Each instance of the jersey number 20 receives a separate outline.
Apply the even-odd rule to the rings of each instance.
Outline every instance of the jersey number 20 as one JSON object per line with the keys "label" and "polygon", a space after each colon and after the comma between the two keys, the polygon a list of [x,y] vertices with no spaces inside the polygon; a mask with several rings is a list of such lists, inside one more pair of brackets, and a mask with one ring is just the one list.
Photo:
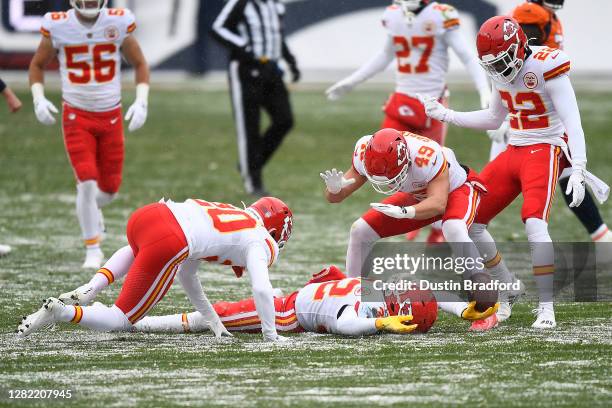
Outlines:
{"label": "jersey number 20", "polygon": [[[90,49],[89,45],[65,46],[66,66],[69,71],[68,76],[71,83],[84,85],[91,82],[93,78],[96,82],[101,83],[109,82],[114,79],[116,72],[116,62],[112,59],[104,59],[104,55],[111,55],[117,52],[116,44],[108,43],[106,44],[97,44]],[[86,61],[76,61],[76,56],[89,54],[91,51],[93,58],[93,64]]]}

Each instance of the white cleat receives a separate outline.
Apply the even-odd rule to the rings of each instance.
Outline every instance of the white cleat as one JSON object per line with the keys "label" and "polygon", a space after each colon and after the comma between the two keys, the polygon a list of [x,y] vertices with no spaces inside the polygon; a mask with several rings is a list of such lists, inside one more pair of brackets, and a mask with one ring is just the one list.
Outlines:
{"label": "white cleat", "polygon": [[12,250],[11,246],[5,245],[0,244],[0,257],[9,254]]}
{"label": "white cleat", "polygon": [[555,310],[551,307],[544,306],[540,306],[536,309],[532,310],[532,313],[537,314],[536,321],[532,324],[532,328],[539,329],[552,329],[556,327],[556,323],[554,311]]}
{"label": "white cleat", "polygon": [[97,270],[101,267],[104,257],[103,252],[98,248],[94,249],[87,249],[86,253],[86,257],[84,262],[81,268],[88,269],[93,269]]}
{"label": "white cleat", "polygon": [[55,298],[48,298],[43,302],[43,306],[38,311],[23,318],[22,321],[18,327],[16,332],[18,337],[23,338],[42,328],[46,328],[53,325],[54,323],[58,321],[58,317],[65,307],[65,304]]}
{"label": "white cleat", "polygon": [[[508,319],[511,315],[513,305],[514,305],[525,292],[525,285],[521,280],[520,284],[520,288],[517,290],[511,290],[501,291],[499,295],[500,299],[500,305],[498,310],[496,314],[498,322],[502,322]],[[517,282],[516,277],[513,282]]]}
{"label": "white cleat", "polygon": [[85,284],[72,291],[64,293],[59,296],[60,301],[67,305],[76,305],[85,306],[91,304],[95,298],[96,294],[92,286],[88,284]]}

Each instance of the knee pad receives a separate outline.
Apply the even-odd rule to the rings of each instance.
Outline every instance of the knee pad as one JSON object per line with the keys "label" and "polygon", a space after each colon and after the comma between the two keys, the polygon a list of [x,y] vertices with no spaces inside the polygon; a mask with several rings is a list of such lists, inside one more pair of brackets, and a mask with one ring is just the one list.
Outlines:
{"label": "knee pad", "polygon": [[470,242],[471,240],[468,231],[467,226],[463,220],[455,219],[445,221],[442,225],[442,229],[445,239],[449,242]]}
{"label": "knee pad", "polygon": [[380,237],[364,219],[360,218],[352,224],[350,231],[350,240],[353,242],[371,243],[376,241],[380,239]]}

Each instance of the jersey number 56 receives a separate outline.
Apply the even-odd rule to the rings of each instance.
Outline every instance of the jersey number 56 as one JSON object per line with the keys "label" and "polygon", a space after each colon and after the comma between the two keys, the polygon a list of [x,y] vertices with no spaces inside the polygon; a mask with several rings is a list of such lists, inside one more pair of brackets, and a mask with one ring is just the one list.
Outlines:
{"label": "jersey number 56", "polygon": [[[101,83],[109,82],[114,79],[116,72],[116,63],[114,59],[104,59],[103,56],[110,55],[117,53],[117,45],[110,43],[105,44],[97,44],[90,49],[89,45],[65,46],[66,66],[69,71],[67,76],[72,84],[87,84],[91,82],[93,78],[96,82]],[[87,61],[77,61],[77,57],[89,54],[90,52],[94,58],[91,64]]]}

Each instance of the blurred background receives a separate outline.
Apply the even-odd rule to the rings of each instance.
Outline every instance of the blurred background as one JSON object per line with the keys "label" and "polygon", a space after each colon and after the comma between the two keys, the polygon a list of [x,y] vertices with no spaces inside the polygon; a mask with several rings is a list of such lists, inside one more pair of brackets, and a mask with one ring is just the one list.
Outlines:
{"label": "blurred background", "polygon": [[[391,4],[391,0],[285,0],[287,7],[285,26],[289,45],[298,59],[305,84],[333,81],[358,66],[379,49],[385,34],[379,21],[384,6]],[[153,81],[168,82],[194,81],[193,75],[201,76],[204,82],[225,85],[226,54],[209,35],[211,25],[226,0],[109,0],[111,7],[127,7],[135,12],[138,24],[137,36],[150,63],[156,71]],[[572,69],[575,79],[580,81],[604,78],[612,75],[612,53],[603,52],[601,30],[607,25],[612,14],[612,0],[591,0],[587,1],[569,0],[558,14],[564,24],[566,50],[572,58]],[[66,10],[69,6],[68,0],[1,0],[0,51],[0,70],[25,70],[39,41],[40,20],[46,11]],[[510,12],[521,0],[448,0],[461,11],[462,34],[473,44],[477,27],[490,16]],[[467,77],[456,57],[452,54],[450,83],[466,81]],[[15,85],[24,82],[23,75],[4,73],[5,77]],[[375,81],[392,81],[391,67],[385,74],[381,74]]]}

